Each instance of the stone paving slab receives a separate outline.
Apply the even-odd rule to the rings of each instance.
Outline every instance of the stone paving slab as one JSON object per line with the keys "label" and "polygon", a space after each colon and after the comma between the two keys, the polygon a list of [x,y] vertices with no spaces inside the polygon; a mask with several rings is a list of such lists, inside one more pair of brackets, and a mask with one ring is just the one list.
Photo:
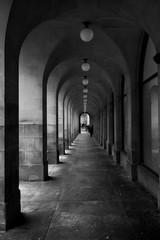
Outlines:
{"label": "stone paving slab", "polygon": [[66,151],[66,155],[60,157],[61,164],[55,165],[49,165],[49,171],[50,179],[46,182],[20,182],[21,196],[21,204],[24,222],[21,226],[10,230],[5,233],[0,233],[0,240],[5,240],[9,239],[16,240],[107,240],[160,240],[160,213],[152,196],[144,190],[144,188],[138,184],[130,181],[124,169],[120,166],[115,164],[112,157],[107,155],[105,151],[87,134],[81,134],[76,139],[68,151]]}

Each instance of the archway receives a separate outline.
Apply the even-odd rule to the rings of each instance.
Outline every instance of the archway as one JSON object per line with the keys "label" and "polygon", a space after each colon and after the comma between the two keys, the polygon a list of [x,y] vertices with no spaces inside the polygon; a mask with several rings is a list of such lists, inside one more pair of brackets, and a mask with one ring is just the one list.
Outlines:
{"label": "archway", "polygon": [[146,44],[145,42],[146,48],[144,53],[143,66],[143,75],[140,80],[142,85],[141,90],[142,100],[141,98],[142,103],[141,130],[142,128],[141,146],[142,148],[140,165],[138,167],[138,178],[141,184],[143,184],[153,195],[156,199],[158,198],[159,186],[159,122],[158,115],[159,109],[158,86],[158,81],[157,64],[153,61],[153,57],[156,53],[156,51],[152,41],[148,36]]}
{"label": "archway", "polygon": [[88,130],[87,131],[87,126],[89,126],[91,121],[90,116],[88,113],[82,113],[80,116],[80,133],[82,133],[82,134],[87,132]]}
{"label": "archway", "polygon": [[[30,0],[26,4],[25,0],[20,1],[14,1],[10,15],[6,33],[5,52],[5,94],[1,94],[5,97],[5,110],[2,107],[2,115],[3,117],[5,111],[5,151],[2,145],[2,154],[5,152],[5,165],[2,159],[2,180],[5,176],[4,184],[5,188],[5,204],[3,199],[3,205],[7,211],[7,221],[11,221],[20,210],[20,206],[19,202],[20,196],[18,185],[19,176],[18,175],[18,151],[19,147],[18,138],[18,89],[18,63],[19,53],[23,42],[29,32],[37,25],[50,17],[53,18],[57,18],[59,10],[65,9],[72,10],[78,6],[74,0],[68,5],[69,1],[60,1],[59,3],[52,1],[45,2],[47,1],[34,2]],[[159,39],[159,32],[156,30],[159,26],[159,14],[158,2],[151,7],[148,3],[144,9],[146,0],[139,7],[139,0],[134,4],[134,9],[131,4],[119,4],[116,9],[117,14],[109,20],[109,17],[108,12],[113,15],[112,10],[116,5],[113,0],[114,5],[109,7],[108,2],[101,0],[99,6],[103,9],[107,9],[106,13],[102,12],[101,14],[107,16],[107,19],[103,19],[101,15],[95,19],[99,19],[95,25],[94,31],[96,36],[95,41],[99,35],[100,44],[97,46],[102,46],[101,40],[102,40],[101,36],[96,29],[99,25],[105,33],[102,37],[111,33],[111,37],[118,41],[118,46],[122,45],[121,47],[125,57],[130,61],[133,60],[133,64],[135,61],[131,51],[125,51],[124,47],[133,45],[128,41],[132,40],[132,33],[135,38],[133,38],[134,43],[139,39],[138,34],[140,31],[133,26],[131,27],[127,21],[124,25],[120,23],[116,26],[115,18],[119,22],[119,17],[129,19],[130,17],[139,21],[144,29],[150,29],[150,35],[154,41],[154,45],[158,45]],[[132,170],[135,166],[137,151],[135,143],[134,139],[137,132],[131,124],[135,121],[136,116],[137,116],[135,108],[130,114],[129,118],[130,130],[128,136],[131,136],[129,150],[129,158],[133,163],[130,168]],[[77,32],[79,33],[84,16],[88,16],[88,8],[84,7],[85,11],[79,21],[72,21],[75,25],[74,32],[70,20],[68,23],[60,34],[56,34],[56,36],[62,37],[65,32],[64,29],[66,29],[66,34],[69,36],[68,28],[74,35],[74,40]],[[120,55],[112,52],[108,51],[106,55],[115,56],[110,59],[115,59],[117,63],[121,61]],[[91,52],[95,53],[95,48],[100,55],[102,54],[103,47],[100,52],[94,43],[91,47]],[[111,67],[101,59],[100,62],[103,67],[108,69]],[[83,57],[87,56],[91,57],[91,53],[87,52],[88,46],[85,44],[85,53]],[[78,44],[79,38],[75,43],[75,48],[73,49],[77,54]],[[65,42],[65,49],[70,45],[72,46],[71,42]],[[42,151],[41,138],[35,140],[40,143],[41,148],[40,154]],[[156,21],[151,21],[145,16],[151,16]],[[17,202],[14,208],[15,213],[13,213],[13,202]],[[41,103],[38,97],[37,104],[41,107]],[[136,48],[132,48],[136,56],[137,57]],[[77,17],[77,13],[79,9],[72,15]],[[130,38],[124,38],[127,32]],[[4,145],[4,138],[2,133],[2,143]],[[56,30],[60,28],[60,20]],[[4,124],[4,118],[2,117],[2,127]],[[97,80],[100,84],[102,80],[101,78]],[[93,7],[93,17],[93,21],[95,17]],[[71,15],[69,10],[68,15],[70,19]],[[133,94],[133,90],[130,100],[131,103]],[[36,66],[42,67],[41,63]],[[109,46],[108,45],[105,40],[105,46]],[[145,10],[145,14],[140,14]],[[38,74],[36,79],[40,79]],[[62,56],[61,55],[58,51],[58,56]],[[80,7],[80,1],[77,1]],[[2,77],[2,86],[4,85]],[[96,11],[97,15],[100,11]],[[3,18],[2,22],[6,22]],[[53,40],[51,45],[53,48]],[[131,62],[130,65],[134,69]],[[53,69],[53,65],[51,65],[51,69]],[[71,26],[71,29],[66,26]],[[3,57],[1,62],[4,62]],[[58,11],[55,10],[57,6]],[[3,17],[5,11],[3,10]],[[63,5],[63,8],[59,7]],[[0,9],[6,9],[3,7]],[[130,30],[133,28],[133,32]],[[64,57],[64,51],[62,55]],[[117,28],[117,33],[115,32]],[[122,37],[122,39],[117,37]],[[2,70],[2,75],[4,75]],[[42,158],[45,159],[46,156]]]}

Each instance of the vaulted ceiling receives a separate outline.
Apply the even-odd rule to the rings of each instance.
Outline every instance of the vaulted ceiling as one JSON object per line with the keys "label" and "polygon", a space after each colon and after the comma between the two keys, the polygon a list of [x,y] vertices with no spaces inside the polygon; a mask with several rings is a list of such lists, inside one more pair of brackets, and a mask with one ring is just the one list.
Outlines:
{"label": "vaulted ceiling", "polygon": [[[82,80],[85,75],[89,80],[88,90],[88,111],[93,114],[106,103],[111,91],[116,91],[120,78],[122,74],[132,81],[133,75],[136,65],[136,61],[139,44],[141,38],[142,30],[147,32],[152,39],[155,45],[159,46],[159,39],[160,31],[158,31],[160,19],[160,5],[158,1],[136,0],[54,0],[14,0],[12,6],[7,32],[7,44],[14,47],[15,56],[20,55],[21,61],[25,62],[26,67],[32,76],[40,71],[39,81],[44,84],[48,83],[51,75],[58,92],[64,96],[68,95],[73,104],[77,108],[79,112],[83,112],[83,107]],[[88,42],[84,42],[80,37],[80,32],[84,26],[84,21],[89,21],[89,26],[93,31],[94,35],[92,40]],[[85,59],[87,59],[91,67],[88,72],[82,71],[81,66]]]}

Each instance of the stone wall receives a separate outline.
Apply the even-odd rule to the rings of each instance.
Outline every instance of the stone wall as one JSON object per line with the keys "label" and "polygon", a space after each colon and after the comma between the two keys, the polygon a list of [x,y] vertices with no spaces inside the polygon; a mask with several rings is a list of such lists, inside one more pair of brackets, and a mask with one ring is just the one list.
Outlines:
{"label": "stone wall", "polygon": [[38,124],[26,123],[20,123],[19,128],[19,170],[20,180],[26,180],[33,181],[42,180],[43,178],[43,163],[42,142],[42,125]]}

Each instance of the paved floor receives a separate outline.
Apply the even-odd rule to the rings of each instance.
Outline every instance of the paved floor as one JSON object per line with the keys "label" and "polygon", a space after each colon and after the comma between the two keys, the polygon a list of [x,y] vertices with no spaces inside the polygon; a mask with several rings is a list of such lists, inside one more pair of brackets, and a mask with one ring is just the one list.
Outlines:
{"label": "paved floor", "polygon": [[0,233],[0,239],[7,240],[7,239],[16,240],[102,240],[136,240],[140,239],[147,240],[156,240],[160,239],[160,213],[157,209],[154,200],[139,184],[131,182],[123,169],[114,163],[112,157],[107,155],[105,151],[100,148],[88,134],[81,134],[76,139],[68,151],[66,155],[61,157],[61,164],[49,166],[49,172],[51,179],[46,182],[23,182],[20,184],[21,194],[21,200],[22,210],[25,222],[22,226],[10,230],[5,233]]}

